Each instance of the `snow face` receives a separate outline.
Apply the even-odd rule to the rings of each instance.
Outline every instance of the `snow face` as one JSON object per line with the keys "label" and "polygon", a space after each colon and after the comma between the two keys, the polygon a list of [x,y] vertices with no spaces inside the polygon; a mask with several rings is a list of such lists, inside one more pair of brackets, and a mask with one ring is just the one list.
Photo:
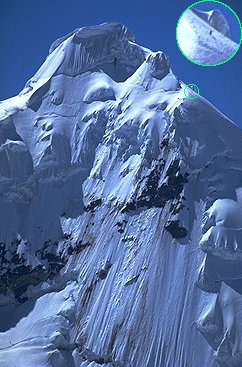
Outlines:
{"label": "snow face", "polygon": [[214,65],[222,63],[228,60],[237,52],[239,45],[237,44],[229,38],[229,26],[223,14],[217,9],[205,12],[191,8],[184,13],[179,20],[177,27],[177,40],[180,50],[184,53],[187,58],[196,63],[203,65]]}
{"label": "snow face", "polygon": [[98,26],[81,28],[55,42],[44,64],[19,95],[1,103],[0,140],[0,249],[1,259],[0,332],[0,365],[4,367],[52,366],[57,367],[151,367],[206,366],[239,367],[242,363],[242,285],[242,242],[242,179],[242,132],[204,98],[186,99],[184,93],[185,85],[173,75],[167,56],[160,52],[153,52],[135,44],[133,35],[123,25],[112,23]]}

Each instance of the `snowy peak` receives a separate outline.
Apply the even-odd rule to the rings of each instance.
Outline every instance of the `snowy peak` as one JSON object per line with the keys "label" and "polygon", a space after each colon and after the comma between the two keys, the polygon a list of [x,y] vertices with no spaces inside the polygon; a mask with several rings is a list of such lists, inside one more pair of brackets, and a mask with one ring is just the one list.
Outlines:
{"label": "snowy peak", "polygon": [[124,37],[128,40],[134,42],[135,38],[134,34],[124,25],[120,23],[110,22],[112,23],[104,23],[100,25],[90,26],[81,27],[58,39],[52,44],[48,53],[52,53],[62,42],[71,37],[76,43],[80,43],[86,40],[90,41],[93,39],[101,38],[105,38],[111,34],[116,36],[120,38]]}
{"label": "snowy peak", "polygon": [[153,54],[148,57],[148,60],[147,60],[150,65],[150,72],[152,76],[153,77],[157,79],[162,80],[170,71],[170,67],[169,62],[167,57],[164,53],[160,52],[155,53],[157,54]]}
{"label": "snowy peak", "polygon": [[[89,71],[93,72],[102,71],[116,82],[122,82],[126,80],[130,77],[152,52],[145,48],[134,43],[134,35],[127,27],[119,23],[105,23],[100,25],[88,27],[82,27],[59,39],[52,44],[49,55],[43,64],[32,78],[26,84],[24,88],[18,96],[9,99],[0,104],[0,116],[1,120],[21,109],[25,109],[31,97],[34,101],[47,92],[49,88],[50,79],[55,76],[61,75],[69,77],[75,77]],[[56,103],[61,103],[62,99],[60,97]]]}
{"label": "snowy peak", "polygon": [[[144,52],[141,47],[137,46],[134,42],[134,34],[126,27],[119,23],[105,23],[100,25],[80,28],[73,32],[69,37],[65,37],[58,40],[52,45],[50,51],[51,53],[59,47],[64,42],[66,47],[60,52],[64,52],[64,57],[62,62],[56,72],[57,75],[62,74],[69,76],[73,76],[101,66],[109,69],[109,72],[115,72],[108,67],[108,65],[113,64],[113,68],[116,68],[116,78],[121,79],[126,78],[144,61]],[[120,69],[122,67],[122,72],[124,75],[126,70],[127,75],[120,76]]]}

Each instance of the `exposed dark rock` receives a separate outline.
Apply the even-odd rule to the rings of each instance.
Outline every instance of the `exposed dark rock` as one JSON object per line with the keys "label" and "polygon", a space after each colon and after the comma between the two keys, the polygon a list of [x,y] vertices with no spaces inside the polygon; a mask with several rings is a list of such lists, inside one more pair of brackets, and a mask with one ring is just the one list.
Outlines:
{"label": "exposed dark rock", "polygon": [[173,238],[182,238],[186,237],[188,232],[186,228],[184,227],[179,227],[179,220],[174,220],[176,221],[170,221],[165,227],[166,230],[171,234]]}
{"label": "exposed dark rock", "polygon": [[[181,200],[180,195],[183,192],[184,184],[188,182],[188,172],[183,175],[180,173],[179,160],[175,159],[170,165],[166,172],[167,182],[161,184],[159,183],[161,175],[162,170],[164,167],[165,163],[163,160],[159,160],[154,169],[152,169],[149,175],[145,178],[146,182],[139,195],[124,206],[121,212],[128,212],[143,207],[149,207],[147,208],[156,207],[164,207],[167,202],[174,199]],[[180,206],[179,210],[182,208]]]}
{"label": "exposed dark rock", "polygon": [[96,200],[95,200],[91,202],[86,206],[84,206],[84,210],[87,212],[93,212],[96,207],[100,205],[101,205],[102,201],[102,199],[98,199]]}
{"label": "exposed dark rock", "polygon": [[125,283],[125,286],[130,285],[136,282],[139,276],[139,274],[134,276]]}
{"label": "exposed dark rock", "polygon": [[67,240],[71,238],[71,234],[65,233],[63,235],[63,239]]}
{"label": "exposed dark rock", "polygon": [[68,255],[71,255],[75,253],[78,253],[85,249],[86,247],[91,246],[91,243],[87,242],[88,243],[83,243],[80,239],[80,241],[73,245],[68,246],[68,250],[67,251]]}
{"label": "exposed dark rock", "polygon": [[98,364],[102,365],[110,361],[100,355],[93,352],[87,348],[85,348],[81,353],[81,357],[89,362],[94,362]]}
{"label": "exposed dark rock", "polygon": [[[37,266],[33,266],[26,265],[26,257],[18,254],[18,247],[22,240],[18,239],[12,243],[12,251],[7,247],[5,243],[0,243],[0,271],[1,275],[0,280],[0,293],[6,294],[9,290],[13,291],[17,300],[22,303],[27,300],[25,293],[29,285],[37,285],[48,278],[53,278],[65,264],[66,260],[56,253],[58,242],[53,242],[50,240],[46,241],[41,249],[36,252],[36,255],[42,264]],[[27,249],[32,245],[26,241],[25,245]]]}
{"label": "exposed dark rock", "polygon": [[128,221],[124,220],[120,222],[118,222],[114,225],[117,226],[119,228],[118,231],[120,233],[124,233],[124,228],[127,222]]}
{"label": "exposed dark rock", "polygon": [[97,277],[102,280],[106,278],[108,273],[108,272],[112,265],[112,263],[108,260],[103,268],[98,271],[97,273]]}
{"label": "exposed dark rock", "polygon": [[5,294],[9,289],[14,292],[16,299],[21,303],[25,302],[28,299],[24,295],[29,285],[37,285],[48,277],[48,271],[40,266],[36,267],[35,269],[31,269],[31,266],[20,265],[16,267],[13,273],[10,268],[1,276],[0,281],[0,293]]}
{"label": "exposed dark rock", "polygon": [[107,364],[114,367],[123,367],[125,366],[124,362],[116,360],[113,359],[112,354],[113,351],[112,350],[110,354],[106,354],[103,356],[94,352],[90,349],[86,347],[82,347],[80,353],[81,357],[86,361],[90,362],[94,362],[97,364],[102,365]]}
{"label": "exposed dark rock", "polygon": [[182,210],[185,206],[182,202],[178,201],[174,202],[173,204],[173,202],[171,203],[170,208],[170,213],[174,215],[180,212],[180,210]]}
{"label": "exposed dark rock", "polygon": [[[122,328],[123,324],[123,322],[115,324],[114,324],[111,335],[110,342],[108,345],[107,352],[108,355],[111,355],[113,352],[114,348],[114,344],[119,333]],[[114,365],[116,367],[120,366],[120,365],[117,360],[117,362],[114,362],[113,366]]]}
{"label": "exposed dark rock", "polygon": [[163,149],[163,148],[168,146],[169,144],[169,139],[168,138],[164,138],[160,144],[160,148]]}
{"label": "exposed dark rock", "polygon": [[133,200],[129,202],[122,208],[121,212],[123,213],[131,211],[135,211],[137,208],[136,202]]}
{"label": "exposed dark rock", "polygon": [[[45,95],[46,95],[50,87],[50,81],[47,81],[44,85],[39,88],[33,93],[28,102],[28,107],[34,111],[37,112],[41,105]],[[31,86],[28,87],[32,88]]]}
{"label": "exposed dark rock", "polygon": [[126,236],[128,237],[124,237],[120,240],[123,242],[127,242],[132,241],[136,238],[133,236]]}

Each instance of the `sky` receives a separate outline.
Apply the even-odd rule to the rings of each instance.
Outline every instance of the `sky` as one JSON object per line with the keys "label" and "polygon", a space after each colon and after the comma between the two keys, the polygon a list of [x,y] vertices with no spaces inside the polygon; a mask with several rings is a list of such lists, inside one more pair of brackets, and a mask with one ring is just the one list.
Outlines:
{"label": "sky", "polygon": [[[0,43],[1,47],[0,68],[0,101],[9,98],[19,93],[27,81],[33,76],[44,61],[48,54],[49,47],[55,40],[79,27],[98,24],[110,21],[117,21],[123,23],[135,33],[137,43],[154,51],[161,50],[168,55],[173,72],[179,79],[188,84],[193,83],[199,87],[201,94],[232,120],[242,128],[242,47],[233,59],[223,65],[212,67],[205,67],[194,64],[185,58],[179,50],[176,41],[176,25],[180,16],[184,10],[195,2],[186,0],[125,0],[119,1],[113,0],[0,0]],[[225,3],[231,7],[242,20],[242,0],[226,0]]]}

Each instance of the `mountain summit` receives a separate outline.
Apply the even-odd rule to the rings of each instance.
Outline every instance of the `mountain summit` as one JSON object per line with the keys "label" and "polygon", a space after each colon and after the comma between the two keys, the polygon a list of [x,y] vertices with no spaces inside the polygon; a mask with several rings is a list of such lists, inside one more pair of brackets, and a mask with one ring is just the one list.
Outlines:
{"label": "mountain summit", "polygon": [[242,131],[201,96],[191,99],[184,97],[186,85],[176,78],[164,53],[151,51],[136,44],[132,33],[122,24],[107,23],[97,26],[80,28],[52,44],[48,58],[19,95],[0,103],[0,252],[1,256],[0,317],[0,363],[1,367],[151,367],[239,367],[242,363],[242,216]]}

